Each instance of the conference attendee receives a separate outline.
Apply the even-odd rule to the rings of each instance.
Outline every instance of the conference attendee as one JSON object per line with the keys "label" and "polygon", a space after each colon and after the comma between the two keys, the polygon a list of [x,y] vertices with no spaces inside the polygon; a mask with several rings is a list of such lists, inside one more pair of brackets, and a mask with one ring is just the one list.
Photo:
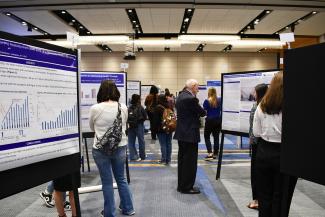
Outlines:
{"label": "conference attendee", "polygon": [[165,95],[167,100],[168,106],[168,108],[172,109],[173,110],[174,110],[175,104],[175,100],[173,96],[170,92],[168,88],[165,88]]}
{"label": "conference attendee", "polygon": [[182,193],[189,194],[196,194],[200,193],[200,190],[194,186],[196,176],[197,166],[198,148],[198,144],[200,141],[200,118],[206,115],[205,111],[199,104],[199,100],[195,97],[198,92],[198,83],[195,79],[190,79],[186,81],[186,87],[179,94],[176,102],[177,118],[177,124],[174,139],[178,140],[179,149],[178,154],[178,182],[177,191]]}
{"label": "conference attendee", "polygon": [[171,160],[172,148],[172,133],[167,132],[162,128],[164,128],[163,119],[163,113],[165,108],[168,108],[168,103],[165,95],[161,93],[158,97],[157,105],[154,111],[153,116],[154,117],[153,121],[155,130],[156,130],[161,149],[161,158],[160,163],[167,165],[170,164]]}
{"label": "conference attendee", "polygon": [[156,140],[156,133],[154,129],[152,128],[153,122],[153,113],[155,106],[156,108],[157,102],[158,88],[154,85],[152,85],[150,89],[149,95],[146,97],[145,101],[146,111],[150,122],[150,126],[151,136],[152,140]]}
{"label": "conference attendee", "polygon": [[[94,159],[100,174],[102,185],[102,189],[104,200],[104,209],[102,212],[102,216],[107,217],[112,217],[116,216],[112,172],[116,181],[120,198],[119,208],[124,215],[134,215],[135,213],[133,205],[132,196],[125,175],[126,149],[127,141],[125,133],[128,113],[126,105],[118,102],[120,97],[120,93],[113,81],[107,80],[101,81],[101,84],[97,96],[97,100],[98,104],[93,105],[90,110],[90,129],[94,131],[96,136],[95,135],[92,152]],[[122,118],[122,137],[121,141],[118,145],[118,148],[112,153],[107,153],[98,147],[99,142],[110,126],[113,126],[114,121],[118,115],[120,110],[121,120]]]}
{"label": "conference attendee", "polygon": [[250,113],[249,124],[250,124],[249,133],[249,140],[251,151],[251,178],[252,198],[253,200],[246,206],[249,208],[254,209],[258,209],[257,189],[256,182],[256,163],[257,143],[258,139],[253,135],[253,121],[255,112],[258,105],[264,96],[268,88],[267,84],[262,83],[255,86],[254,90],[254,94],[253,94],[256,101],[256,103],[254,103]]}
{"label": "conference attendee", "polygon": [[[54,185],[53,181],[50,181],[46,187],[46,189],[39,194],[40,196],[43,200],[46,206],[46,207],[53,208],[55,206],[53,193],[54,191]],[[71,206],[69,201],[66,201],[66,192],[63,192],[62,197],[65,202],[64,203],[64,210],[67,211],[71,210]]]}
{"label": "conference attendee", "polygon": [[[203,107],[207,114],[205,121],[204,133],[204,137],[207,150],[208,154],[205,158],[207,160],[216,159],[217,156],[219,151],[219,136],[221,129],[221,99],[217,97],[217,93],[216,89],[212,87],[208,89],[208,99],[204,100]],[[211,134],[212,134],[214,141],[213,151],[212,152],[212,147],[210,139]]]}
{"label": "conference attendee", "polygon": [[[269,87],[265,95],[257,107],[254,117],[253,126],[253,135],[258,138],[257,148],[256,163],[257,187],[258,208],[260,217],[266,217],[281,216],[281,209],[289,209],[290,201],[282,201],[283,193],[283,187],[284,175],[280,171],[281,133],[282,135],[282,116],[283,94],[283,72],[278,72],[273,78]],[[294,179],[289,188],[293,190],[288,197],[291,200],[296,180]],[[284,208],[280,206],[285,206]]]}
{"label": "conference attendee", "polygon": [[69,193],[69,201],[71,205],[71,207],[72,217],[76,217],[77,216],[73,190],[73,184],[72,180],[73,178],[76,182],[77,188],[79,188],[81,184],[80,173],[79,171],[78,171],[53,180],[54,190],[53,194],[54,194],[55,205],[58,213],[58,217],[67,217],[65,211],[64,206],[65,198],[63,198],[63,194],[68,191]]}
{"label": "conference attendee", "polygon": [[[145,150],[144,129],[144,122],[147,118],[147,114],[145,110],[141,104],[141,100],[140,95],[136,94],[133,94],[131,98],[131,104],[128,110],[128,144],[130,155],[130,160],[138,161],[141,160],[145,160],[146,156]],[[138,139],[139,147],[139,156],[135,145],[136,138]]]}

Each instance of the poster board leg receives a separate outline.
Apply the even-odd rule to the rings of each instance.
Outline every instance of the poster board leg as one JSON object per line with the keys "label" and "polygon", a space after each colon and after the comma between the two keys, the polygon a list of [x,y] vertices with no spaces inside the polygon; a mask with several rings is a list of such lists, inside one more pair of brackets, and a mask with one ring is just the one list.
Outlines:
{"label": "poster board leg", "polygon": [[129,171],[128,156],[128,152],[126,147],[126,159],[125,166],[126,168],[127,182],[130,183],[130,175]]}
{"label": "poster board leg", "polygon": [[85,145],[86,155],[88,170],[89,173],[90,171],[90,167],[89,158],[88,149],[87,138],[85,138]]}
{"label": "poster board leg", "polygon": [[76,209],[76,213],[77,217],[81,217],[80,203],[79,198],[78,188],[77,183],[77,179],[76,181],[74,175],[72,175],[72,177],[73,191],[75,203]]}
{"label": "poster board leg", "polygon": [[221,136],[221,141],[219,154],[218,159],[218,164],[216,176],[216,180],[218,180],[220,178],[220,174],[221,170],[222,159],[224,144],[224,133],[222,133]]}

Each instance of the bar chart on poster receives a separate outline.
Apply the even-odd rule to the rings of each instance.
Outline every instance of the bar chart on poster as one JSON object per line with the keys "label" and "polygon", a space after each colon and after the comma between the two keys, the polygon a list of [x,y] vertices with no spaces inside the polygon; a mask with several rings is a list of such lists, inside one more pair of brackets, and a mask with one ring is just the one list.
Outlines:
{"label": "bar chart on poster", "polygon": [[79,145],[77,97],[77,56],[58,52],[30,45],[4,39],[0,39],[0,155],[0,171],[9,169],[45,160],[79,152]]}

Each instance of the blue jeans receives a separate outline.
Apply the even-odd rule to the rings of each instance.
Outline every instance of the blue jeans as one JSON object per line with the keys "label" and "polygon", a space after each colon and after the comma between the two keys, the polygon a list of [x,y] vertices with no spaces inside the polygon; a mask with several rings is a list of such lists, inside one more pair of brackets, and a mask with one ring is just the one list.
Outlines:
{"label": "blue jeans", "polygon": [[129,128],[128,131],[128,144],[130,155],[130,160],[135,160],[139,158],[136,148],[135,144],[136,138],[138,138],[139,146],[139,151],[140,157],[143,161],[146,157],[145,150],[144,131],[144,125],[143,123],[139,123],[137,127],[138,128]]}
{"label": "blue jeans", "polygon": [[118,148],[112,155],[108,155],[101,151],[96,149],[92,150],[94,159],[99,171],[102,183],[102,188],[104,199],[104,217],[114,217],[116,213],[115,210],[114,191],[113,187],[112,170],[117,184],[120,198],[120,206],[123,214],[128,214],[134,211],[132,197],[128,184],[124,175],[124,169],[126,158],[126,146]]}
{"label": "blue jeans", "polygon": [[161,161],[166,163],[170,163],[171,162],[172,144],[172,133],[166,134],[168,133],[161,132],[157,133],[157,134],[161,148],[161,154],[162,156]]}

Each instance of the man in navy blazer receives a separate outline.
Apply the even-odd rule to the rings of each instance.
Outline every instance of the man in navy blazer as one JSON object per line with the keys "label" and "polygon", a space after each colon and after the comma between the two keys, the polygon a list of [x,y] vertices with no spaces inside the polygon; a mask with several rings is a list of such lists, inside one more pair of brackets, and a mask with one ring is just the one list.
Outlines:
{"label": "man in navy blazer", "polygon": [[186,81],[186,86],[183,91],[180,92],[176,102],[177,118],[177,123],[176,130],[174,135],[174,139],[178,140],[179,149],[178,154],[178,182],[177,191],[182,193],[189,194],[196,194],[200,193],[200,190],[194,186],[196,176],[197,166],[198,148],[198,144],[200,141],[200,118],[206,115],[205,111],[199,104],[199,100],[195,97],[198,92],[198,83],[195,79],[190,79]]}

